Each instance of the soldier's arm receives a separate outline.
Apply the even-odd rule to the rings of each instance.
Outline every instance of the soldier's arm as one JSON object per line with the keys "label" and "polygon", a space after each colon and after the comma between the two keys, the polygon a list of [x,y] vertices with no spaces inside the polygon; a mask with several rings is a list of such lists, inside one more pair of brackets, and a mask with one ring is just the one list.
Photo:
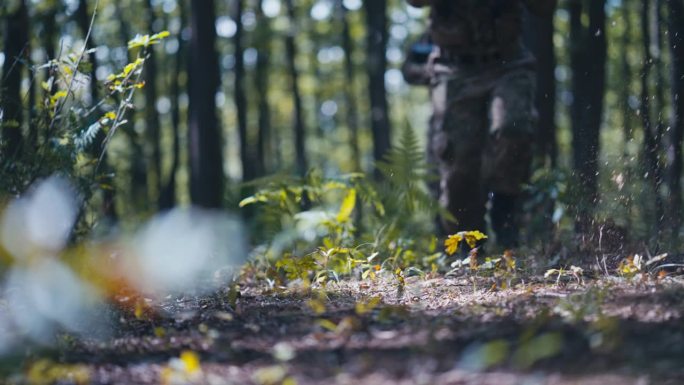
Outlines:
{"label": "soldier's arm", "polygon": [[534,14],[538,16],[546,16],[551,15],[556,8],[557,0],[524,0],[526,7]]}
{"label": "soldier's arm", "polygon": [[431,0],[407,0],[409,4],[415,7],[422,7],[431,5]]}

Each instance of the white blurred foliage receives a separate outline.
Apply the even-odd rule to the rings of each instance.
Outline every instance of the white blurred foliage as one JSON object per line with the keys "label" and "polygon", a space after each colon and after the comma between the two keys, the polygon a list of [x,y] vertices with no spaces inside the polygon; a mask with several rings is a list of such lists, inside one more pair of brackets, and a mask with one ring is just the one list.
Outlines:
{"label": "white blurred foliage", "polygon": [[8,317],[8,309],[6,305],[0,304],[0,356],[10,350],[14,343],[14,334],[10,332]]}
{"label": "white blurred foliage", "polygon": [[[94,337],[106,335],[108,327],[100,293],[58,259],[66,245],[78,213],[80,202],[75,191],[64,178],[52,177],[38,183],[23,196],[15,199],[6,207],[0,219],[0,241],[14,261],[0,285],[0,354],[5,353],[24,340],[45,344],[52,342],[56,331],[61,330]],[[247,254],[246,236],[240,221],[224,213],[197,209],[176,209],[153,218],[130,240],[128,253],[119,260],[119,268],[126,274],[126,278],[142,293],[160,297],[169,294],[194,293],[211,290],[231,279],[230,275],[220,273],[236,271]]]}
{"label": "white blurred foliage", "polygon": [[95,290],[80,280],[72,271],[57,260],[47,258],[32,264],[29,268],[19,267],[12,269],[4,286],[3,294],[8,303],[7,314],[10,328],[19,334],[39,343],[49,343],[56,327],[60,327],[68,331],[76,333],[86,333],[92,330],[93,320],[97,313],[99,300]]}
{"label": "white blurred foliage", "polygon": [[11,202],[3,214],[0,224],[0,240],[6,249],[17,259],[24,260],[34,255],[43,256],[50,256],[54,255],[63,249],[67,241],[78,212],[78,203],[75,192],[65,179],[58,177],[52,177],[40,182],[24,196]]}
{"label": "white blurred foliage", "polygon": [[127,261],[129,275],[140,291],[160,295],[196,290],[212,290],[217,284],[226,283],[213,280],[215,274],[219,269],[237,267],[243,262],[247,252],[246,238],[240,221],[226,214],[194,209],[176,209],[153,218],[134,238],[132,246],[135,255]]}

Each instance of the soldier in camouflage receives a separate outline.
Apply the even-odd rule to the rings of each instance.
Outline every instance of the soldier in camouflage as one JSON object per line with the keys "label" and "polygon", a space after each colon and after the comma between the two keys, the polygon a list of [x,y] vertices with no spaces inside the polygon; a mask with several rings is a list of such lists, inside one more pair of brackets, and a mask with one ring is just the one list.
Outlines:
{"label": "soldier in camouflage", "polygon": [[532,156],[531,151],[536,124],[534,58],[522,44],[522,17],[523,7],[536,14],[550,17],[555,5],[555,0],[407,0],[413,7],[431,6],[429,36],[421,42],[432,41],[434,47],[424,62],[408,60],[404,67],[404,75],[410,84],[430,84],[433,109],[429,130],[428,149],[428,160],[438,166],[440,177],[439,186],[432,186],[441,204],[457,219],[456,223],[442,219],[443,232],[451,233],[466,230],[485,230],[486,203],[491,193],[490,219],[498,244],[506,248],[515,247],[518,241],[517,215],[522,185],[528,181]]}

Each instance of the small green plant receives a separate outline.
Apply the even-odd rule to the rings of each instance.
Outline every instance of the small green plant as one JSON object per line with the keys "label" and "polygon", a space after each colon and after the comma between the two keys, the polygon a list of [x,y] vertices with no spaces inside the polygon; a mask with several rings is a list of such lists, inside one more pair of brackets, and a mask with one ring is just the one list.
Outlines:
{"label": "small green plant", "polygon": [[[90,78],[91,67],[86,58],[95,51],[84,48],[77,52],[63,55],[31,70],[35,73],[46,71],[49,75],[41,84],[43,99],[34,106],[29,106],[34,116],[21,151],[0,151],[0,193],[7,196],[21,194],[36,180],[57,174],[67,177],[77,185],[86,203],[98,192],[111,188],[113,170],[100,168],[111,139],[120,127],[128,123],[126,117],[129,110],[133,108],[133,97],[136,91],[144,87],[142,75],[149,48],[168,36],[168,31],[153,35],[139,35],[129,43],[129,50],[137,53],[135,59],[123,67],[120,72],[109,75],[102,85],[106,92],[104,99],[87,102],[83,95],[86,91],[85,83],[97,81]],[[0,125],[13,124],[9,121],[1,121]]]}
{"label": "small green plant", "polygon": [[[260,236],[259,241],[264,243],[253,263],[267,271],[272,267],[281,272],[281,278],[306,280],[320,284],[346,276],[357,276],[362,279],[374,279],[383,272],[396,272],[423,275],[426,268],[436,272],[445,261],[437,251],[432,220],[441,209],[423,186],[431,177],[423,152],[414,133],[407,128],[398,144],[377,167],[383,176],[378,181],[370,180],[360,173],[345,175],[335,178],[323,178],[318,171],[312,170],[303,178],[280,176],[265,178],[251,183],[248,187],[257,187],[257,192],[239,202],[241,207],[259,205],[256,221]],[[269,279],[280,279],[271,273]]]}

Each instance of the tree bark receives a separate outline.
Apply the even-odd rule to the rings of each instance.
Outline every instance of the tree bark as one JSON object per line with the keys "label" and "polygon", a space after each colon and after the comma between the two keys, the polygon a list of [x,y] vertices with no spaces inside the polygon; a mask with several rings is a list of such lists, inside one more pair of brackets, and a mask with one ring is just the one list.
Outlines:
{"label": "tree bark", "polygon": [[[131,125],[126,125],[121,128],[127,137],[130,144],[128,181],[129,179],[126,203],[127,201],[130,210],[138,211],[148,208],[148,188],[146,159],[140,137]],[[130,27],[121,2],[115,2],[114,14],[118,24],[118,37],[122,46],[126,47],[131,37]],[[126,51],[125,61],[116,64],[122,66],[131,61],[130,52]],[[130,112],[128,114],[135,114],[135,112]]]}
{"label": "tree bark", "polygon": [[[159,205],[160,209],[165,210],[173,208],[176,204],[176,185],[177,181],[176,176],[180,163],[180,134],[181,116],[180,112],[181,82],[183,69],[187,64],[185,59],[187,55],[186,45],[180,33],[178,38],[178,48],[174,60],[175,67],[170,76],[169,83],[171,107],[172,147],[171,162],[171,166],[167,177],[160,194]],[[186,25],[185,6],[184,2],[178,2],[180,25],[180,31]]]}
{"label": "tree bark", "polygon": [[651,45],[652,41],[651,28],[651,0],[641,0],[640,19],[642,39],[643,59],[641,74],[640,114],[642,121],[644,136],[644,157],[646,161],[646,172],[649,181],[654,192],[654,197],[656,224],[658,233],[662,228],[662,220],[664,213],[664,209],[662,199],[660,195],[660,188],[662,180],[662,174],[659,160],[660,146],[660,142],[657,130],[657,126],[653,124],[651,104],[650,86],[651,84],[651,74],[653,66],[653,57],[651,53]]}
{"label": "tree bark", "polygon": [[255,72],[254,85],[256,90],[258,103],[258,127],[259,129],[257,139],[257,176],[263,176],[271,169],[272,159],[268,159],[269,154],[271,154],[272,145],[270,105],[269,100],[269,74],[271,47],[272,32],[269,19],[264,14],[262,8],[263,0],[260,0],[257,5],[256,13],[257,19],[257,25],[256,36],[258,48],[258,52]]}
{"label": "tree bark", "polygon": [[[387,66],[386,53],[388,38],[387,0],[363,1],[366,14],[367,40],[367,67],[369,83],[370,113],[373,142],[373,154],[376,162],[382,160],[391,145],[391,128],[389,119],[388,106],[385,83],[385,73]],[[376,178],[380,178],[380,174],[376,167],[375,174]]]}
{"label": "tree bark", "polygon": [[[88,8],[88,4],[87,0],[80,0],[75,15],[76,21],[84,37],[87,36],[90,27],[92,16],[91,12]],[[88,60],[91,65],[90,78],[90,91],[91,103],[94,104],[100,99],[96,74],[97,68],[97,61],[95,52],[88,53]],[[95,46],[92,42],[92,35],[89,46]]]}
{"label": "tree bark", "polygon": [[252,150],[249,141],[247,125],[247,100],[245,88],[245,69],[243,40],[244,28],[242,20],[244,5],[244,0],[236,0],[234,4],[235,8],[235,13],[233,19],[236,24],[236,30],[234,36],[234,55],[235,59],[234,74],[235,78],[234,85],[234,99],[237,115],[237,120],[240,145],[240,155],[242,167],[242,180],[246,182],[254,179],[256,175],[255,164],[252,154]]}
{"label": "tree bark", "polygon": [[[160,129],[160,121],[156,106],[157,99],[158,85],[157,77],[158,73],[157,57],[153,45],[148,49],[145,65],[145,71],[144,75],[145,83],[144,91],[145,97],[145,119],[147,150],[151,165],[148,175],[149,185],[151,185],[151,196],[153,201],[158,205],[159,198],[162,188]],[[154,7],[151,0],[145,0],[145,16],[148,33],[155,33],[160,31],[153,31],[153,26],[155,19]]]}
{"label": "tree bark", "polygon": [[21,93],[21,84],[25,66],[22,62],[28,55],[28,14],[25,0],[20,0],[15,9],[9,9],[5,20],[4,37],[4,50],[5,58],[2,71],[2,86],[4,90],[0,107],[2,111],[2,138],[4,142],[3,154],[6,159],[11,159],[20,154],[23,140],[22,129],[24,122],[24,111]]}
{"label": "tree bark", "polygon": [[[118,218],[115,203],[115,191],[111,180],[107,180],[109,187],[102,189],[102,205],[101,209],[106,219],[114,223]],[[92,10],[89,10],[87,0],[80,0],[75,14],[76,22],[85,40],[91,28],[92,16]],[[98,64],[94,51],[87,55],[91,66],[90,71],[90,96],[92,106],[96,105],[101,98],[99,94],[98,81],[96,76]],[[95,158],[99,158],[103,150],[103,144],[106,137],[105,132],[100,131],[96,136],[90,148],[90,154]],[[113,170],[106,156],[102,160],[100,167],[104,177],[113,174]],[[91,34],[85,48],[89,46],[97,46],[93,42],[93,38]]]}
{"label": "tree bark", "polygon": [[296,56],[297,50],[295,40],[297,19],[293,0],[285,0],[286,5],[289,18],[290,27],[286,37],[286,47],[287,63],[292,83],[292,90],[294,105],[294,122],[293,126],[295,143],[295,165],[297,174],[302,177],[306,174],[308,167],[307,155],[305,146],[306,134],[306,130],[303,113],[302,99],[299,84],[299,75],[296,63]]}
{"label": "tree bark", "polygon": [[541,165],[547,164],[552,167],[556,167],[557,157],[556,124],[555,120],[556,104],[556,84],[555,73],[557,62],[553,44],[554,28],[554,15],[540,17],[529,12],[525,12],[524,38],[527,46],[531,48],[537,60],[537,69],[536,106],[539,116],[537,128],[536,155]]}
{"label": "tree bark", "polygon": [[539,154],[546,158],[551,167],[557,167],[558,147],[556,137],[556,124],[555,120],[556,108],[556,84],[555,73],[557,62],[554,47],[553,36],[554,38],[554,19],[552,16],[538,18],[538,43],[537,58],[538,62],[537,85],[537,102],[539,113],[539,123],[541,147]]}
{"label": "tree bark", "polygon": [[344,64],[345,80],[344,91],[344,95],[346,107],[346,123],[350,133],[350,144],[352,156],[353,171],[358,172],[362,171],[361,160],[361,155],[359,141],[359,124],[358,109],[356,104],[354,88],[356,80],[353,58],[354,53],[353,50],[354,47],[350,30],[350,24],[348,18],[348,11],[342,0],[339,0],[338,4],[340,16],[340,21],[342,24],[342,46],[345,55]]}
{"label": "tree bark", "polygon": [[215,48],[216,34],[214,0],[191,0],[191,21],[192,35],[190,44],[189,77],[189,140],[190,186],[192,204],[207,208],[221,208],[223,200],[224,176],[223,167],[223,145],[222,136],[216,112],[215,99],[220,80],[217,52]]}
{"label": "tree bark", "polygon": [[605,68],[607,56],[605,26],[606,19],[605,0],[591,0],[588,7],[589,25],[587,29],[582,26],[582,0],[572,0],[570,4],[571,44],[571,64],[573,71],[573,103],[571,111],[573,138],[573,165],[578,184],[576,228],[582,233],[588,230],[592,220],[592,209],[598,201],[598,172],[599,136],[603,113],[603,103],[606,75]]}
{"label": "tree bark", "polygon": [[677,243],[682,222],[682,190],[681,186],[682,168],[682,141],[684,137],[684,0],[668,0],[669,19],[668,24],[668,30],[671,59],[671,96],[672,110],[669,148],[667,152],[668,182],[669,191],[668,198],[668,211],[670,218],[670,222],[673,233],[672,241]]}
{"label": "tree bark", "polygon": [[620,104],[622,107],[622,114],[624,142],[623,153],[623,160],[626,161],[629,155],[627,151],[627,144],[633,139],[634,135],[632,123],[634,118],[634,112],[630,104],[631,92],[631,85],[633,77],[633,72],[630,63],[627,59],[628,54],[632,47],[632,38],[631,40],[632,28],[631,16],[632,12],[632,2],[627,0],[623,0],[621,15],[624,24],[624,28],[621,39],[621,53],[625,59],[621,61],[620,74],[622,80],[619,90]]}

